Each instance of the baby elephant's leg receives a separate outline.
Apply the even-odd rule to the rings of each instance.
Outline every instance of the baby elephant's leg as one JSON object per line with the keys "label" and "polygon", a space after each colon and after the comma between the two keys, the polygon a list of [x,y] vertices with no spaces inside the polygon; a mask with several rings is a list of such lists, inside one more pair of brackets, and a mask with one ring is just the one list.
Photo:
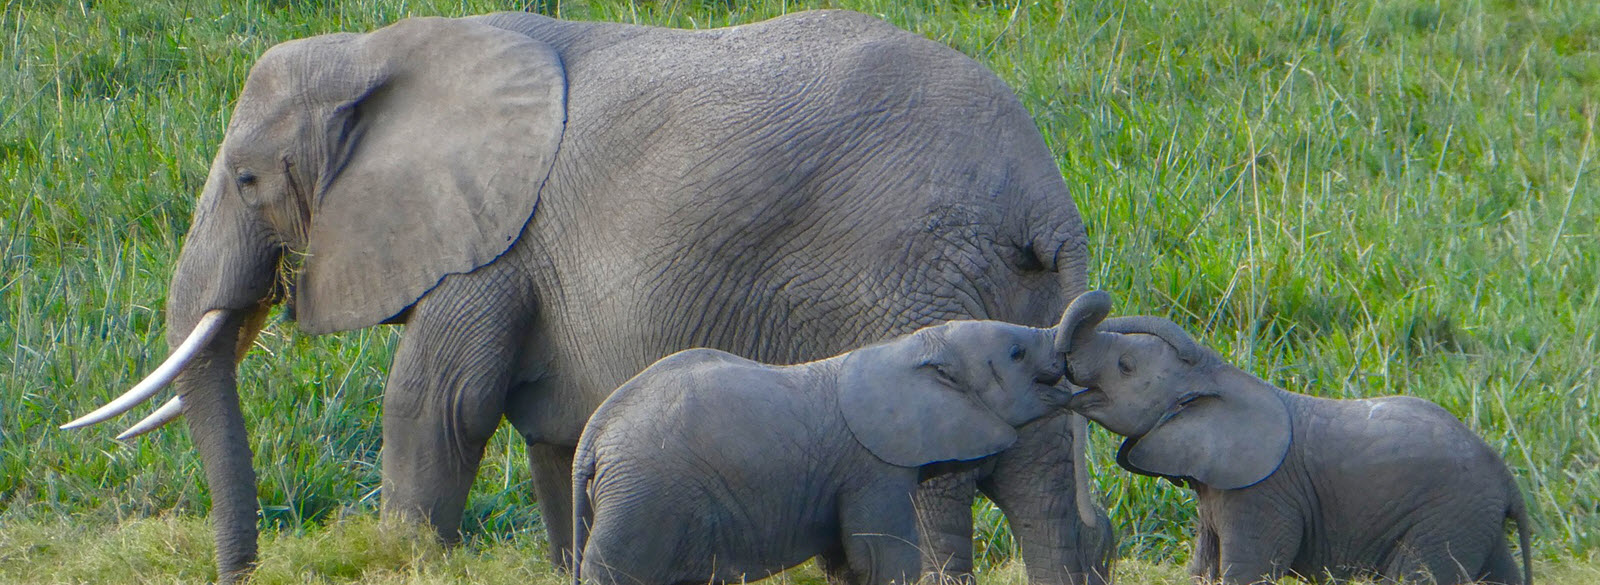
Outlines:
{"label": "baby elephant's leg", "polygon": [[848,579],[852,585],[885,585],[891,583],[907,584],[915,582],[920,575],[921,562],[912,497],[915,481],[914,476],[908,481],[891,485],[878,485],[840,494],[840,526],[844,555],[849,568]]}
{"label": "baby elephant's leg", "polygon": [[1289,570],[1301,545],[1301,530],[1299,522],[1279,517],[1264,516],[1252,518],[1232,518],[1233,522],[1222,522],[1217,528],[1217,570],[1224,585],[1249,585],[1259,583],[1274,583]]}
{"label": "baby elephant's leg", "polygon": [[582,555],[580,573],[584,583],[590,585],[668,585],[682,581],[705,583],[712,577],[710,567],[691,567],[696,564],[679,558],[681,553],[673,544],[678,539],[669,535],[689,536],[681,529],[682,524],[668,514],[653,513],[647,509],[641,513],[636,508],[620,510],[597,509]]}
{"label": "baby elephant's leg", "polygon": [[830,547],[818,556],[816,560],[824,575],[828,585],[851,585],[852,573],[842,543]]}
{"label": "baby elephant's leg", "polygon": [[1187,567],[1190,574],[1198,583],[1214,583],[1218,578],[1219,559],[1217,534],[1203,522],[1196,522],[1196,536],[1191,558]]}
{"label": "baby elephant's leg", "polygon": [[[1404,583],[1435,583],[1445,585],[1473,583],[1481,576],[1486,565],[1493,565],[1495,548],[1504,549],[1506,558],[1511,556],[1500,531],[1486,529],[1455,514],[1441,514],[1419,523],[1406,531],[1397,544],[1385,572],[1385,576]],[[1516,564],[1508,562],[1514,569]]]}
{"label": "baby elephant's leg", "polygon": [[1502,538],[1492,549],[1483,574],[1480,580],[1484,583],[1496,585],[1522,585],[1526,582],[1521,563],[1513,554],[1509,546]]}

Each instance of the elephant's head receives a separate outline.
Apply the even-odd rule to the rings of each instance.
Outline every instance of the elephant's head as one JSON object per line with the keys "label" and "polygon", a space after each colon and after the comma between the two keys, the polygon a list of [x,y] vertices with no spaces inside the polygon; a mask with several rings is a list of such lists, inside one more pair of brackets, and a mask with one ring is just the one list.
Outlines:
{"label": "elephant's head", "polygon": [[1290,417],[1279,390],[1221,360],[1216,353],[1198,344],[1175,323],[1161,318],[1142,316],[1105,319],[1110,307],[1109,296],[1097,290],[1081,295],[1068,308],[1058,348],[1066,354],[1068,380],[1086,389],[1072,396],[1067,407],[1127,438],[1118,454],[1118,463],[1136,473],[1196,481],[1220,489],[1235,489],[1255,484],[1273,473],[1283,461],[1290,444]]}
{"label": "elephant's head", "polygon": [[838,380],[840,406],[848,426],[859,442],[880,459],[895,465],[914,467],[936,462],[978,459],[1003,450],[1018,439],[1014,429],[1063,407],[1071,392],[1057,385],[1062,377],[1062,355],[1055,350],[1056,328],[1041,329],[993,321],[956,321],[920,330],[888,342],[853,351],[843,360]]}
{"label": "elephant's head", "polygon": [[[279,44],[262,55],[250,73],[194,211],[194,217],[171,282],[167,307],[168,341],[175,349],[167,364],[125,396],[68,426],[91,424],[129,410],[174,379],[210,477],[218,514],[239,516],[217,521],[224,576],[229,573],[227,530],[249,529],[253,555],[255,485],[233,387],[233,365],[250,343],[271,304],[287,301],[302,329],[314,333],[348,330],[394,320],[448,274],[470,271],[502,254],[516,239],[532,215],[564,130],[566,82],[560,59],[550,47],[519,34],[472,22],[430,18],[404,21],[368,34],[333,34]],[[176,399],[129,432],[144,432],[178,416]]]}
{"label": "elephant's head", "polygon": [[[302,329],[317,334],[365,327],[393,318],[449,274],[469,271],[497,257],[517,238],[533,211],[564,129],[565,84],[559,58],[548,46],[512,32],[476,23],[431,18],[404,21],[369,34],[336,34],[289,42],[269,49],[251,71],[197,207],[194,222],[173,279],[169,313],[177,320],[211,309],[247,309],[282,292]],[[191,321],[174,320],[169,335],[181,338]]]}

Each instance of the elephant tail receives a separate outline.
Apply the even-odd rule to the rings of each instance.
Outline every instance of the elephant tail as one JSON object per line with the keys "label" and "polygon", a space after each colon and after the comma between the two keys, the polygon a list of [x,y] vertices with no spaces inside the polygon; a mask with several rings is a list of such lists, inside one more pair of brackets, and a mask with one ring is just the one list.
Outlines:
{"label": "elephant tail", "polygon": [[587,441],[580,441],[573,467],[572,487],[573,491],[573,533],[571,569],[573,585],[582,585],[581,569],[593,514],[589,486],[595,474],[595,466],[596,458]]}
{"label": "elephant tail", "polygon": [[1533,579],[1531,563],[1531,526],[1526,505],[1523,494],[1513,478],[1508,477],[1507,481],[1510,483],[1510,492],[1512,496],[1507,513],[1507,517],[1513,520],[1517,525],[1520,552],[1522,559],[1524,574],[1523,585],[1532,585]]}

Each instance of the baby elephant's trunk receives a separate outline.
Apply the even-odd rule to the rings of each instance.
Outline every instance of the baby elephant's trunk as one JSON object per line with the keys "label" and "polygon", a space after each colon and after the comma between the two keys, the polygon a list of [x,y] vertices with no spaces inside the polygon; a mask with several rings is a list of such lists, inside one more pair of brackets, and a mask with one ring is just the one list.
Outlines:
{"label": "baby elephant's trunk", "polygon": [[[1104,319],[1110,310],[1110,296],[1102,291],[1090,291],[1075,298],[1064,312],[1060,322],[1054,327],[1053,338],[1054,350],[1065,358],[1072,350],[1075,345],[1080,347],[1092,338],[1096,325]],[[1088,445],[1087,418],[1076,412],[1071,412],[1069,420],[1073,452],[1072,457],[1076,505],[1081,522],[1089,528],[1097,528],[1098,516],[1090,490],[1090,479],[1086,459]]]}

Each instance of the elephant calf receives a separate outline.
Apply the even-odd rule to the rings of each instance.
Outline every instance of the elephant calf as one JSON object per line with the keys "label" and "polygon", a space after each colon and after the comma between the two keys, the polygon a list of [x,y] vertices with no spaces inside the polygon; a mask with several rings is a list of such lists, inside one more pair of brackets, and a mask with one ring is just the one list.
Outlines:
{"label": "elephant calf", "polygon": [[1428,401],[1401,396],[1356,400],[1332,400],[1286,392],[1226,363],[1170,321],[1152,317],[1105,318],[1111,303],[1106,293],[1095,291],[1076,298],[1063,318],[1068,380],[1087,389],[1073,395],[1067,406],[1125,438],[1116,461],[1134,473],[1165,478],[1196,490],[1199,509],[1190,573],[1208,583],[1242,584],[1276,580],[1287,572],[1311,579],[1375,577],[1388,581],[1452,584],[1479,581],[1509,585],[1525,583],[1505,538],[1505,519],[1517,521],[1524,572],[1529,570],[1529,526],[1521,492],[1498,455],[1447,411]]}
{"label": "elephant calf", "polygon": [[1063,356],[1055,347],[1060,327],[1043,329],[991,321],[954,321],[826,359],[790,366],[770,366],[711,349],[685,350],[661,359],[624,384],[600,406],[583,431],[574,467],[575,583],[646,585],[686,582],[734,582],[765,577],[819,555],[854,583],[908,582],[920,576],[917,519],[912,506],[913,491],[935,462],[974,460],[999,452],[1018,439],[1014,428],[1061,408],[1071,393],[1055,386],[1062,377]]}

